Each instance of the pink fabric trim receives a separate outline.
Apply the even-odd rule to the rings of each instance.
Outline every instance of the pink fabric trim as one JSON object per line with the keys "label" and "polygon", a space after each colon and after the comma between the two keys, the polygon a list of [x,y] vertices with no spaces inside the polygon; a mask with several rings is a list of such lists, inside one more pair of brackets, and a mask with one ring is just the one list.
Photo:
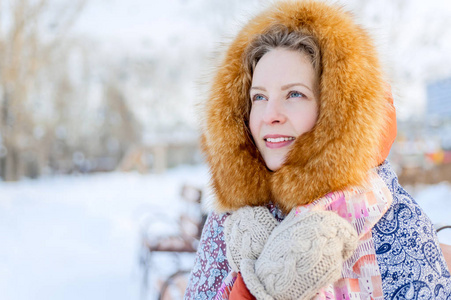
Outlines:
{"label": "pink fabric trim", "polygon": [[230,294],[234,283],[235,283],[237,277],[237,273],[233,271],[232,270],[224,280],[214,299],[215,300],[222,300],[229,299]]}
{"label": "pink fabric trim", "polygon": [[343,264],[342,279],[322,289],[314,299],[316,300],[335,299],[366,299],[383,300],[382,281],[379,267],[377,263],[375,249],[373,240],[371,230],[389,208],[393,200],[392,196],[386,185],[376,172],[371,171],[369,176],[367,184],[361,187],[351,187],[344,190],[330,193],[324,197],[306,206],[297,207],[296,214],[303,214],[309,211],[322,210],[326,210],[333,211],[345,219],[349,221],[356,230],[359,236],[359,243],[357,248],[353,255]]}

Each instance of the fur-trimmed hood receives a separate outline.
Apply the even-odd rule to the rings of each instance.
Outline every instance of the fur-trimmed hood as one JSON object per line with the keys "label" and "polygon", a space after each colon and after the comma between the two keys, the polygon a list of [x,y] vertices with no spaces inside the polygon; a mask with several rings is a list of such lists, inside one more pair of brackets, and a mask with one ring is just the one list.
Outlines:
{"label": "fur-trimmed hood", "polygon": [[[264,205],[271,201],[286,211],[300,205],[309,203],[329,192],[341,189],[347,186],[363,184],[367,173],[380,159],[381,138],[387,123],[387,111],[386,88],[375,48],[366,32],[353,21],[351,15],[339,8],[315,1],[278,2],[248,22],[231,43],[213,79],[209,96],[205,104],[205,113],[202,131],[202,145],[211,173],[218,211],[231,211],[246,205]],[[254,36],[264,33],[269,27],[276,24],[281,24],[293,30],[298,30],[315,37],[321,50],[322,73],[320,83],[319,117],[313,129],[296,139],[284,165],[275,172],[269,171],[249,136],[245,121],[246,104],[251,82],[246,78],[243,63],[243,53]]]}

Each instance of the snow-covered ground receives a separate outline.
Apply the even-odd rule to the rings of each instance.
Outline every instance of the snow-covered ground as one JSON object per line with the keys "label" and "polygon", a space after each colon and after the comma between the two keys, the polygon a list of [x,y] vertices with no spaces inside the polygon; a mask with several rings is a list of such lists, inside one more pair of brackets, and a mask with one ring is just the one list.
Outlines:
{"label": "snow-covered ground", "polygon": [[[179,195],[182,184],[187,183],[202,187],[208,180],[206,166],[184,166],[169,171],[164,175],[127,173],[100,174],[85,176],[72,176],[23,181],[16,183],[0,183],[0,298],[9,300],[94,299],[139,299],[141,278],[138,260],[139,254],[140,226],[146,218],[167,218],[173,221],[184,207]],[[434,222],[451,222],[451,185],[444,183],[434,186],[423,186],[410,189]],[[154,256],[151,283],[173,271],[176,263],[167,255]],[[193,255],[182,256],[180,263],[188,269],[192,263]],[[159,234],[172,232],[174,225],[155,227]],[[439,237],[451,245],[451,233]],[[148,299],[154,298],[151,292]]]}
{"label": "snow-covered ground", "polygon": [[[138,263],[140,235],[140,224],[146,215],[154,215],[160,219],[162,215],[173,221],[183,207],[179,196],[181,185],[186,182],[196,185],[204,185],[207,180],[206,167],[183,167],[170,171],[163,175],[142,175],[134,173],[117,173],[40,179],[35,181],[23,181],[16,183],[0,183],[0,299],[14,300],[43,299],[66,299],[139,299],[141,277]],[[159,256],[156,273],[165,274],[174,268],[166,257]],[[159,229],[168,232],[173,231],[173,226]]]}

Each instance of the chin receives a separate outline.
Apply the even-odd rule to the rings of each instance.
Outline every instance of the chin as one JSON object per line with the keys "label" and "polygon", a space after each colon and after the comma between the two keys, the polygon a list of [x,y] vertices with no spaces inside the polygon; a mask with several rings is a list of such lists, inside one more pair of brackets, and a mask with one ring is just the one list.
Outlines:
{"label": "chin", "polygon": [[278,162],[278,161],[276,162],[266,162],[266,165],[268,169],[274,172],[278,170],[282,166],[282,162]]}

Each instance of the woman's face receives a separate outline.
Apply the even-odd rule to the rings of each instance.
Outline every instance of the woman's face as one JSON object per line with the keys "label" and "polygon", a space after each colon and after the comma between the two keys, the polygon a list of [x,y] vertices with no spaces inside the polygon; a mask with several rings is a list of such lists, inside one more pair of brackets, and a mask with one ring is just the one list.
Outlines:
{"label": "woman's face", "polygon": [[250,93],[252,105],[249,124],[253,138],[269,170],[275,171],[281,167],[295,139],[313,128],[317,120],[318,114],[318,103],[315,91],[315,86],[317,79],[312,65],[307,56],[298,51],[277,48],[265,54],[257,64],[254,71]]}

